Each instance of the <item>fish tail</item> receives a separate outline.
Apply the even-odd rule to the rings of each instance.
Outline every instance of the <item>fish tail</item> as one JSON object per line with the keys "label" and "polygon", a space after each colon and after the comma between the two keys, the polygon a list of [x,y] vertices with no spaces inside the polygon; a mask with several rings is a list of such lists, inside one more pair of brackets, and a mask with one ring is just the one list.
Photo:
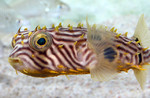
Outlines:
{"label": "fish tail", "polygon": [[142,90],[144,89],[146,82],[147,75],[148,71],[149,67],[148,69],[149,65],[143,65],[141,69],[133,69],[134,73],[135,76],[140,85]]}
{"label": "fish tail", "polygon": [[144,47],[150,47],[150,42],[149,44],[150,40],[150,32],[144,18],[144,14],[142,14],[139,19],[134,33],[133,37],[136,39],[140,40],[140,44]]}
{"label": "fish tail", "polygon": [[[134,33],[133,38],[137,40],[137,38],[140,42],[140,45],[145,48],[150,47],[150,32],[144,18],[144,14],[142,14],[139,19]],[[148,70],[150,66],[149,64],[145,65],[142,65],[142,69],[147,69],[145,70],[133,69],[134,71],[135,76],[140,85],[143,90],[145,85],[145,84]]]}

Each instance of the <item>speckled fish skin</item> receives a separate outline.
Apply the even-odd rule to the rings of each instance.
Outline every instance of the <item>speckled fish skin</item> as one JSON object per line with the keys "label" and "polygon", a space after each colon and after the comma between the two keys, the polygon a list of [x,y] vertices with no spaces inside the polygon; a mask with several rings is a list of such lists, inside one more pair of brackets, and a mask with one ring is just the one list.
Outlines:
{"label": "speckled fish skin", "polygon": [[[90,26],[87,20],[87,28],[84,28],[80,22],[77,27],[73,27],[69,25],[66,27],[62,27],[61,23],[57,26],[52,25],[52,28],[46,28],[46,25],[41,29],[38,25],[33,32],[26,29],[23,31],[18,30],[18,33],[14,35],[12,41],[13,51],[9,57],[9,63],[17,70],[27,75],[38,77],[49,77],[61,75],[68,75],[87,74],[91,74],[92,79],[100,81],[106,81],[112,78],[117,74],[123,71],[127,73],[129,69],[133,69],[136,77],[142,88],[143,88],[146,80],[146,75],[145,66],[149,65],[150,59],[149,54],[150,56],[150,51],[148,48],[144,48],[141,44],[144,40],[139,41],[140,37],[135,37],[140,34],[135,32],[136,36],[133,38],[128,38],[127,33],[123,34],[118,34],[117,29],[113,28],[109,29],[105,26],[96,27],[96,25]],[[141,16],[139,24],[143,24],[144,16]]]}

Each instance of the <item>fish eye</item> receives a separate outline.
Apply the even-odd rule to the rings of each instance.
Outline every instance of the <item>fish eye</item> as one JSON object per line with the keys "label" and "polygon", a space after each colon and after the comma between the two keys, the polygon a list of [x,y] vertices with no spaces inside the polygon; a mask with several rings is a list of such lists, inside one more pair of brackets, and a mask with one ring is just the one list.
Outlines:
{"label": "fish eye", "polygon": [[52,42],[52,38],[50,34],[45,32],[40,32],[42,33],[37,33],[32,35],[29,40],[29,43],[30,47],[34,49],[34,50],[41,51],[45,51],[46,50],[51,46]]}
{"label": "fish eye", "polygon": [[46,43],[46,39],[44,38],[39,38],[41,39],[37,40],[37,44],[40,45],[45,45]]}

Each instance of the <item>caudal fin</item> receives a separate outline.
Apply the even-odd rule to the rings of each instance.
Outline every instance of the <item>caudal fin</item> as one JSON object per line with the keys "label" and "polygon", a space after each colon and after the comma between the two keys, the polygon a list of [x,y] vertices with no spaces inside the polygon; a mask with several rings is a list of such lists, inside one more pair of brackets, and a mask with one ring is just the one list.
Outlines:
{"label": "caudal fin", "polygon": [[144,14],[142,14],[141,17],[140,17],[136,27],[135,32],[133,37],[135,38],[139,38],[137,39],[141,41],[141,45],[144,47],[150,47],[150,32],[148,28],[144,18]]}
{"label": "caudal fin", "polygon": [[146,81],[148,70],[150,65],[143,65],[142,68],[142,70],[138,69],[134,69],[134,72],[135,76],[141,87],[141,89],[145,89],[144,88]]}
{"label": "caudal fin", "polygon": [[[144,14],[142,14],[138,21],[135,31],[135,32],[133,37],[139,40],[141,45],[141,46],[146,47],[150,47],[150,32],[148,28],[144,18]],[[143,90],[144,88],[144,87],[146,80],[148,70],[150,65],[142,65],[142,69],[147,69],[145,70],[134,69],[134,73],[136,77],[136,78],[140,85]]]}

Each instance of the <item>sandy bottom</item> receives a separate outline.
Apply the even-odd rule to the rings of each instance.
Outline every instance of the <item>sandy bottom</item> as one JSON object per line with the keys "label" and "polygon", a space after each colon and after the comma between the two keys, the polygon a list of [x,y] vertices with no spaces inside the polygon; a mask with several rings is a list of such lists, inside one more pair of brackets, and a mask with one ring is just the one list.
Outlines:
{"label": "sandy bottom", "polygon": [[[146,86],[144,91],[141,90],[140,87],[135,78],[132,70],[131,70],[127,73],[122,72],[124,73],[119,74],[116,78],[110,81],[106,82],[96,82],[92,80],[91,79],[90,75],[69,76],[69,80],[64,76],[53,77],[47,78],[36,78],[24,75],[18,72],[17,76],[16,73],[14,69],[9,65],[7,58],[8,55],[11,51],[11,49],[7,47],[4,47],[3,50],[4,57],[1,57],[0,62],[0,98],[149,98],[150,94],[150,79],[147,80]],[[137,16],[125,16],[127,17],[123,17],[119,18],[117,17],[111,20],[106,21],[105,24],[106,24],[110,26],[116,26],[119,30],[120,31],[124,32],[129,31],[130,34],[131,35],[135,28],[138,18]],[[150,20],[149,18],[146,18],[147,21]]]}

